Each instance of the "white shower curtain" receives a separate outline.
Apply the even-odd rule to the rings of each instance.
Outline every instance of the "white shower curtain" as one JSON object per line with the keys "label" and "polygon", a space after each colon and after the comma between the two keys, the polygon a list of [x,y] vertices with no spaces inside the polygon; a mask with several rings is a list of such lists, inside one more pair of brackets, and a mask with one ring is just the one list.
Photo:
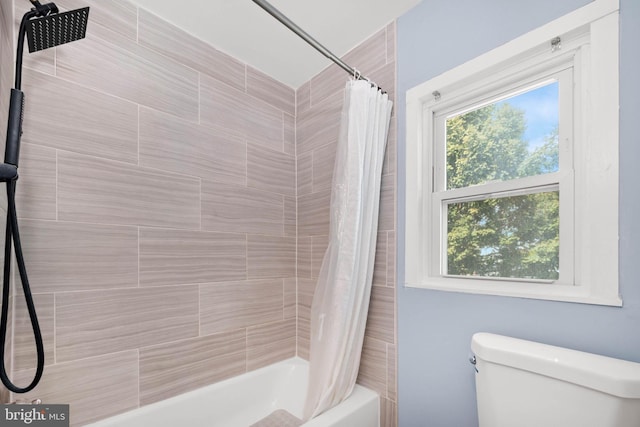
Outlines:
{"label": "white shower curtain", "polygon": [[388,96],[370,85],[367,81],[356,80],[347,82],[332,185],[329,244],[323,260],[312,304],[311,321],[309,384],[304,413],[305,419],[310,419],[341,402],[352,393],[357,377],[370,298],[376,245],[382,168],[392,106]]}

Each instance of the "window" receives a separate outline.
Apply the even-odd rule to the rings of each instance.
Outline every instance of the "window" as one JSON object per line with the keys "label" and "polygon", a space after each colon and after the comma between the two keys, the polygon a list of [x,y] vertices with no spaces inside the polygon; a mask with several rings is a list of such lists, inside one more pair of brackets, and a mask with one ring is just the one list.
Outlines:
{"label": "window", "polygon": [[571,130],[572,126],[572,74],[567,63],[565,69],[522,81],[517,86],[500,93],[489,92],[479,101],[468,103],[456,100],[452,106],[436,105],[432,114],[435,133],[432,143],[435,151],[432,182],[433,228],[431,235],[441,235],[441,240],[433,243],[442,248],[441,269],[443,276],[452,277],[548,280],[569,281],[567,275],[572,269],[569,261],[560,256],[559,246],[560,224],[566,225],[571,220],[560,218],[560,203],[572,194]]}
{"label": "window", "polygon": [[406,209],[405,261],[406,285],[436,289],[610,305],[619,305],[617,248],[618,216],[618,2],[613,0],[597,1],[416,87],[407,92]]}

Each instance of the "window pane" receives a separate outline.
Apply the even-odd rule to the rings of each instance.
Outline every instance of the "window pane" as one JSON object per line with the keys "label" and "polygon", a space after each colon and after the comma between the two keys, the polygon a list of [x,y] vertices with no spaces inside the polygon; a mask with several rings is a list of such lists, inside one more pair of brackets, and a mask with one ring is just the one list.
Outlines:
{"label": "window pane", "polygon": [[454,275],[556,280],[559,276],[559,192],[553,191],[519,196],[515,196],[449,204],[447,211],[447,274]]}
{"label": "window pane", "polygon": [[558,81],[447,119],[446,124],[446,172],[447,189],[459,188],[494,181],[502,181],[558,171],[558,134],[559,124],[558,101]]}

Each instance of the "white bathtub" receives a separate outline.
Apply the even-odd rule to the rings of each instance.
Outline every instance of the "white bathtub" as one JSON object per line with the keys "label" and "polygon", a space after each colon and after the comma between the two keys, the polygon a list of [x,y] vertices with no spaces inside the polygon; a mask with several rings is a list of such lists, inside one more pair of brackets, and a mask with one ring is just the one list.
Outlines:
{"label": "white bathtub", "polygon": [[[177,426],[204,427],[246,427],[260,420],[276,410],[283,409],[302,419],[302,414],[308,376],[308,363],[301,358],[292,358],[224,381],[91,424],[94,427],[173,427]],[[350,397],[339,405],[304,424],[305,427],[379,427],[379,399],[377,393],[356,384],[354,391]]]}

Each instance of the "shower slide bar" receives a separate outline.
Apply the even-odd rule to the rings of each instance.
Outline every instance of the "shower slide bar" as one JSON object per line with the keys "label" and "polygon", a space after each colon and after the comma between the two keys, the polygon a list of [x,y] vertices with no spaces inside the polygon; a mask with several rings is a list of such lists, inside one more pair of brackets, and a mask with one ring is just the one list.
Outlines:
{"label": "shower slide bar", "polygon": [[271,4],[265,0],[252,0],[259,6],[305,41],[326,57],[332,61],[345,71],[359,80],[367,80],[372,86],[377,88],[384,92],[382,88],[362,74],[356,69],[347,64],[312,37]]}

